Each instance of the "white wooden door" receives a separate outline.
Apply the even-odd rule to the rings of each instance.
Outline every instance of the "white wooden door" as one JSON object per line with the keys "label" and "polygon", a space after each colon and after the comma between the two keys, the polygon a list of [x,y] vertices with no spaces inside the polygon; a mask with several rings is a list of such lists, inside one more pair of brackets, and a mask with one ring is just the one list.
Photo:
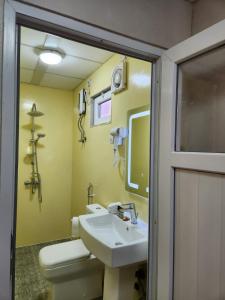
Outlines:
{"label": "white wooden door", "polygon": [[162,78],[160,112],[159,160],[158,205],[158,257],[157,300],[225,300],[225,45],[225,20],[202,32],[166,51],[162,58]]}

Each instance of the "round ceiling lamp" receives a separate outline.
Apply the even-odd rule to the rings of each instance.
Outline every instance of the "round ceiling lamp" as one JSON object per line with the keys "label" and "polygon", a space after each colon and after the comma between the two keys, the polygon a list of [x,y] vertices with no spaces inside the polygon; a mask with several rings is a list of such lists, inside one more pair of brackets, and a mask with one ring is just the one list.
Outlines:
{"label": "round ceiling lamp", "polygon": [[47,50],[43,50],[40,54],[40,57],[41,61],[45,63],[46,64],[50,65],[54,65],[59,64],[62,60],[62,54],[56,50],[52,50],[46,49]]}

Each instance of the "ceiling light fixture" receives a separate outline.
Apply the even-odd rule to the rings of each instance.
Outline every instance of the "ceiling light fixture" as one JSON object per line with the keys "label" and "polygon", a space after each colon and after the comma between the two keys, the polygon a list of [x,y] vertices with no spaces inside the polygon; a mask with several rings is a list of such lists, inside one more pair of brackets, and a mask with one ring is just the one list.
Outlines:
{"label": "ceiling light fixture", "polygon": [[45,49],[47,50],[43,50],[40,54],[40,57],[41,61],[45,63],[45,64],[54,65],[59,64],[62,60],[62,54],[56,50]]}

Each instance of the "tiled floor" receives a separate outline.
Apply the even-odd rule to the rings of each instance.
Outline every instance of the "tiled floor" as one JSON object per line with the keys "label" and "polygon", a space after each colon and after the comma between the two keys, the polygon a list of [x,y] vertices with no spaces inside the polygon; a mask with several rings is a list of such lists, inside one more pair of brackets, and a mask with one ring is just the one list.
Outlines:
{"label": "tiled floor", "polygon": [[47,300],[48,294],[48,288],[49,286],[47,281],[43,277],[40,271],[38,257],[39,252],[42,247],[52,244],[57,242],[53,242],[51,243],[43,244],[25,247],[23,247],[16,249],[16,254],[15,277],[15,300]]}

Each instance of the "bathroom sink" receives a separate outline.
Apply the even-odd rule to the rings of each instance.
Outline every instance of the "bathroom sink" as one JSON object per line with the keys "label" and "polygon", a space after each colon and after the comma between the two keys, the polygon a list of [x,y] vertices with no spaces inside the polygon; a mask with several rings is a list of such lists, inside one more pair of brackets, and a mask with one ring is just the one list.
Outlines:
{"label": "bathroom sink", "polygon": [[109,267],[119,267],[147,260],[148,238],[148,228],[146,223],[138,219],[138,223],[134,225],[129,222],[125,222],[115,215],[108,213],[98,215],[83,215],[79,217],[80,223],[80,234],[83,241],[89,250],[100,260]]}

